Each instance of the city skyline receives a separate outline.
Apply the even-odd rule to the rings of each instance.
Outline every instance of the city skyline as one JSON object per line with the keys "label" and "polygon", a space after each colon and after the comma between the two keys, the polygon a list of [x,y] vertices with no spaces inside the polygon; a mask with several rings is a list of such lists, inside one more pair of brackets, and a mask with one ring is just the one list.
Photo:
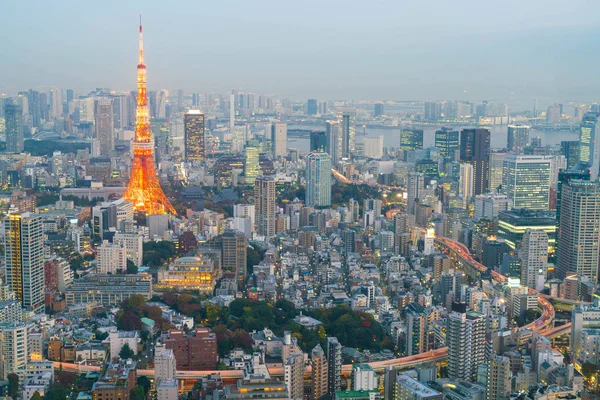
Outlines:
{"label": "city skyline", "polygon": [[[135,71],[128,68],[135,42],[130,40],[132,20],[141,12],[151,33],[148,39],[155,44],[146,56],[152,68],[151,87],[206,92],[224,92],[232,88],[278,94],[284,97],[334,99],[447,99],[504,101],[524,107],[537,97],[541,105],[557,101],[593,101],[600,88],[600,82],[594,81],[592,56],[587,50],[595,34],[598,20],[588,9],[588,2],[579,1],[557,11],[560,2],[519,4],[518,13],[512,7],[490,8],[470,2],[460,9],[438,2],[433,13],[416,4],[403,5],[385,4],[353,11],[350,3],[340,8],[336,2],[321,5],[311,4],[281,6],[267,1],[253,8],[238,2],[232,8],[209,3],[199,8],[191,3],[165,12],[151,2],[140,9],[131,5],[121,5],[117,14],[109,7],[82,6],[46,9],[41,4],[35,14],[17,4],[6,5],[0,21],[12,35],[5,38],[5,57],[13,62],[0,65],[0,73],[11,80],[0,84],[0,90],[10,93],[27,88],[71,87],[82,92],[98,87],[129,89]],[[57,21],[52,30],[28,29],[18,22],[27,18],[33,27],[44,26],[38,19],[42,17]],[[32,58],[43,60],[44,74],[40,74]],[[46,36],[43,45],[34,40],[37,34]],[[201,25],[196,23],[198,14],[203,16]],[[584,55],[589,62],[578,62]],[[445,45],[449,39],[457,46]],[[579,74],[568,74],[576,68]]]}

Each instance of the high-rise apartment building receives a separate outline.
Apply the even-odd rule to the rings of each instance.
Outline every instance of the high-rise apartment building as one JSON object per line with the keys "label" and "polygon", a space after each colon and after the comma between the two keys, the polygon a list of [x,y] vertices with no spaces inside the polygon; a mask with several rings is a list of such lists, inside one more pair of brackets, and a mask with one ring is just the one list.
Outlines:
{"label": "high-rise apartment building", "polygon": [[564,279],[570,271],[581,277],[585,276],[593,282],[597,282],[598,274],[600,231],[600,183],[580,180],[572,180],[562,187],[562,194],[559,227],[558,233],[559,237],[557,253],[557,271],[560,278]]}
{"label": "high-rise apartment building", "polygon": [[552,157],[548,156],[532,156],[510,155],[504,159],[503,176],[503,191],[511,200],[511,208],[526,208],[536,210],[546,210],[549,208],[550,174]]}
{"label": "high-rise apartment building", "polygon": [[231,229],[226,229],[222,236],[222,266],[224,271],[230,272],[234,272],[238,282],[243,283],[245,280],[247,273],[247,239],[244,233]]}
{"label": "high-rise apartment building", "polygon": [[579,160],[588,163],[590,167],[591,180],[595,180],[598,178],[600,167],[600,113],[595,112],[591,112],[584,115],[580,125],[579,148]]}
{"label": "high-rise apartment building", "polygon": [[420,198],[423,194],[424,190],[424,174],[420,173],[413,172],[409,172],[408,177],[407,187],[407,191],[406,210],[409,215],[415,215],[415,206],[416,200]]}
{"label": "high-rise apartment building", "polygon": [[465,303],[453,303],[451,312],[448,317],[447,322],[446,343],[448,347],[448,372],[449,378],[454,380],[469,381],[475,379],[479,365],[483,364],[485,360],[485,346],[486,320],[485,316],[472,311],[468,311]]}
{"label": "high-rise apartment building", "polygon": [[[423,130],[411,129],[401,129],[400,144],[400,149],[406,151],[416,150],[423,149]],[[437,132],[436,135],[437,138]]]}
{"label": "high-rise apartment building", "polygon": [[53,118],[57,118],[61,117],[63,113],[62,90],[57,88],[50,90],[50,105],[51,115]]}
{"label": "high-rise apartment building", "polygon": [[525,148],[528,144],[529,138],[529,134],[531,127],[527,125],[508,125],[507,142],[507,150],[510,152],[514,152],[518,154],[523,152]]}
{"label": "high-rise apartment building", "polygon": [[545,278],[547,273],[548,253],[548,243],[549,239],[547,234],[542,230],[535,230],[527,229],[524,235],[520,254],[521,258],[521,285],[540,290],[536,285],[536,277],[541,273]]}
{"label": "high-rise apartment building", "polygon": [[113,100],[108,98],[100,98],[94,101],[94,114],[95,118],[94,121],[95,125],[96,139],[98,139],[100,146],[100,155],[108,158],[115,147],[114,121]]}
{"label": "high-rise apartment building", "polygon": [[5,104],[4,107],[5,129],[6,141],[6,151],[10,153],[19,153],[23,151],[24,147],[24,141],[22,107],[15,104]]}
{"label": "high-rise apartment building", "polygon": [[284,363],[284,380],[288,388],[289,399],[304,399],[304,354],[291,354]]}
{"label": "high-rise apartment building", "polygon": [[467,209],[467,205],[471,202],[471,200],[474,194],[474,172],[473,165],[468,163],[460,163],[459,186],[459,194],[461,197],[463,204],[463,208]]}
{"label": "high-rise apartment building", "polygon": [[487,193],[489,189],[489,166],[490,144],[490,131],[486,129],[464,129],[461,131],[460,150],[460,161],[472,164],[474,173],[474,195]]}
{"label": "high-rise apartment building", "polygon": [[256,221],[256,231],[258,235],[269,237],[275,236],[276,230],[275,221],[276,223],[276,198],[275,181],[273,177],[265,176],[259,176],[256,180],[254,188],[255,215]]}
{"label": "high-rise apartment building", "polygon": [[435,147],[439,149],[440,157],[449,160],[455,160],[459,146],[459,132],[448,128],[443,128],[435,132]]}
{"label": "high-rise apartment building", "polygon": [[106,239],[98,248],[97,272],[100,274],[114,274],[123,273],[126,269],[127,254],[125,248],[120,244],[110,243]]}
{"label": "high-rise apartment building", "polygon": [[29,334],[30,326],[23,323],[5,323],[0,324],[0,349],[2,358],[2,362],[0,366],[0,378],[7,380],[9,374],[16,373],[24,370],[29,359],[30,353],[29,342]]}
{"label": "high-rise apartment building", "polygon": [[5,219],[5,257],[6,279],[8,284],[16,294],[16,299],[20,301],[25,309],[38,313],[44,311],[44,299],[43,242],[42,219],[40,215],[28,213],[11,213]]}
{"label": "high-rise apartment building", "polygon": [[329,141],[328,149],[330,154],[333,166],[336,166],[343,156],[342,153],[342,129],[341,124],[337,121],[326,121],[326,134]]}
{"label": "high-rise apartment building", "polygon": [[172,349],[168,349],[163,346],[157,346],[156,353],[154,359],[154,368],[155,374],[154,376],[156,380],[169,380],[176,379],[176,359]]}
{"label": "high-rise apartment building", "polygon": [[327,350],[328,372],[328,386],[327,392],[331,398],[335,397],[335,393],[340,390],[341,386],[342,370],[342,346],[336,337],[327,337]]}
{"label": "high-rise apartment building", "polygon": [[320,344],[317,344],[311,352],[311,390],[312,398],[316,400],[321,399],[328,395],[328,370],[329,372],[328,362],[324,352]]}
{"label": "high-rise apartment building", "polygon": [[203,161],[206,157],[205,132],[205,116],[198,110],[190,110],[184,114],[184,129],[185,155],[186,161]]}
{"label": "high-rise apartment building", "polygon": [[326,153],[321,153],[313,152],[307,155],[306,162],[306,206],[330,206],[331,204],[332,168],[330,156]]}
{"label": "high-rise apartment building", "polygon": [[287,157],[287,124],[278,122],[272,124],[271,129],[271,138],[273,151],[273,155],[275,158],[280,157]]}
{"label": "high-rise apartment building", "polygon": [[369,364],[354,364],[352,370],[352,390],[359,391],[370,391],[378,389],[378,382],[377,375],[373,369]]}
{"label": "high-rise apartment building", "polygon": [[413,302],[408,305],[405,309],[406,333],[405,354],[408,356],[419,354],[427,350],[426,344],[427,342],[427,315],[423,312],[423,307],[418,304]]}
{"label": "high-rise apartment building", "polygon": [[487,383],[486,400],[501,400],[509,398],[511,391],[511,363],[509,358],[504,356],[497,356],[489,361],[488,366]]}

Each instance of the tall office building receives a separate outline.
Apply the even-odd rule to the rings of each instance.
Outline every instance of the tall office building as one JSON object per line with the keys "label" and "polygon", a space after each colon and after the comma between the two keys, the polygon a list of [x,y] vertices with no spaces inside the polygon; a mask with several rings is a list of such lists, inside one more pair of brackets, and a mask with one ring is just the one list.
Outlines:
{"label": "tall office building", "polygon": [[573,167],[564,171],[559,171],[558,177],[556,197],[556,237],[555,235],[556,246],[558,245],[559,237],[559,228],[562,200],[562,187],[572,180],[579,180],[590,181],[590,173],[588,164],[584,162],[577,162]]}
{"label": "tall office building", "polygon": [[331,159],[327,153],[323,153],[311,152],[306,159],[306,206],[320,206],[322,207],[331,205],[331,188],[332,184]]}
{"label": "tall office building", "polygon": [[307,104],[307,115],[314,115],[318,114],[318,103],[317,99],[308,99]]}
{"label": "tall office building", "polygon": [[381,159],[383,156],[383,135],[375,138],[364,138],[364,156],[368,158]]}
{"label": "tall office building", "polygon": [[440,157],[449,160],[455,160],[457,152],[459,148],[459,132],[448,128],[443,128],[435,132],[435,147],[439,149]]}
{"label": "tall office building", "polygon": [[310,398],[317,400],[327,396],[328,390],[328,370],[329,372],[328,362],[324,352],[320,344],[317,344],[311,352],[311,389],[312,397]]}
{"label": "tall office building", "polygon": [[337,166],[337,165],[342,158],[342,133],[341,124],[337,121],[326,121],[326,134],[329,140],[328,150],[331,157],[332,162],[333,166]]}
{"label": "tall office building", "polygon": [[415,205],[416,199],[418,199],[423,195],[424,189],[424,174],[415,172],[409,172],[408,176],[407,189],[406,210],[407,214],[411,215],[415,215]]}
{"label": "tall office building", "polygon": [[204,115],[198,110],[190,110],[184,114],[184,129],[185,155],[186,161],[204,161],[206,157],[205,130],[205,124]]}
{"label": "tall office building", "polygon": [[451,380],[470,381],[475,379],[479,365],[483,364],[485,360],[485,347],[486,319],[484,315],[471,311],[467,311],[467,306],[463,303],[453,303],[451,312],[448,317],[447,322],[446,342],[448,349],[448,375]]}
{"label": "tall office building", "polygon": [[254,188],[255,215],[256,221],[256,231],[258,235],[269,237],[269,238],[275,236],[276,230],[276,198],[275,181],[273,177],[265,176],[259,176],[256,180]]}
{"label": "tall office building", "polygon": [[329,153],[329,138],[327,132],[321,131],[311,131],[310,136],[310,151],[312,152],[314,151],[322,153]]}
{"label": "tall office building", "polygon": [[463,203],[463,208],[467,209],[467,205],[471,202],[471,200],[474,194],[474,172],[473,165],[468,163],[460,163],[459,186],[459,195],[461,196]]}
{"label": "tall office building", "polygon": [[580,128],[579,147],[579,160],[588,163],[590,167],[591,180],[596,180],[599,174],[600,164],[600,113],[595,112],[591,112],[585,114],[581,122]]}
{"label": "tall office building", "polygon": [[284,361],[284,380],[288,388],[289,399],[296,399],[300,400],[304,398],[304,354],[293,354]]}
{"label": "tall office building", "polygon": [[547,234],[542,230],[535,230],[527,229],[524,235],[520,253],[521,261],[521,285],[533,288],[537,290],[542,290],[536,286],[536,278],[541,272],[545,278],[547,274],[548,252],[548,243],[549,239]]}
{"label": "tall office building", "polygon": [[498,192],[502,184],[503,168],[504,160],[508,153],[497,153],[495,152],[490,154],[489,159],[489,192]]}
{"label": "tall office building", "polygon": [[528,144],[529,138],[529,134],[531,127],[527,125],[522,125],[508,125],[507,142],[507,150],[510,152],[522,153],[525,148]]}
{"label": "tall office building", "polygon": [[487,381],[486,400],[500,400],[509,399],[511,392],[511,363],[509,358],[504,356],[497,356],[489,361],[488,366]]}
{"label": "tall office building", "polygon": [[336,392],[340,390],[341,386],[342,370],[342,346],[336,337],[327,337],[327,350],[328,372],[328,387],[327,391],[331,399],[334,398]]}
{"label": "tall office building", "polygon": [[474,195],[487,193],[489,189],[489,166],[490,144],[490,131],[486,129],[464,129],[461,131],[460,152],[460,161],[469,163],[473,165],[474,175]]}
{"label": "tall office building", "polygon": [[96,136],[100,145],[100,155],[105,157],[109,156],[114,149],[115,145],[114,122],[113,100],[106,98],[100,98],[94,101],[95,128]]}
{"label": "tall office building", "polygon": [[375,103],[374,106],[374,118],[384,115],[384,104],[382,103]]}
{"label": "tall office building", "polygon": [[401,129],[400,144],[400,149],[406,151],[416,150],[423,149],[423,130],[411,129]]}
{"label": "tall office building", "polygon": [[567,169],[571,169],[579,161],[580,145],[580,141],[561,141],[561,154],[566,157],[567,163]]}
{"label": "tall office building", "polygon": [[44,299],[43,242],[42,219],[40,215],[28,213],[11,213],[5,219],[5,257],[6,279],[7,283],[16,294],[16,299],[20,301],[25,309],[38,313],[44,311]]}
{"label": "tall office building", "polygon": [[272,124],[271,129],[271,136],[273,151],[273,155],[275,158],[280,157],[287,157],[287,124],[278,122]]}
{"label": "tall office building", "polygon": [[536,210],[547,210],[549,207],[550,175],[552,156],[523,156],[514,154],[508,156],[504,159],[503,174],[503,192],[508,195],[511,200],[511,208],[526,208]]}
{"label": "tall office building", "polygon": [[57,88],[50,90],[50,97],[51,115],[53,118],[57,118],[61,117],[63,113],[62,90]]}
{"label": "tall office building", "polygon": [[356,110],[354,109],[352,110],[347,110],[343,112],[341,117],[342,139],[342,150],[341,157],[346,158],[350,158],[356,149]]}
{"label": "tall office building", "polygon": [[260,149],[258,145],[248,144],[245,149],[245,158],[244,171],[246,183],[248,185],[253,185],[257,177],[261,174],[260,165]]}
{"label": "tall office building", "polygon": [[586,276],[593,282],[597,282],[598,272],[600,229],[600,188],[599,183],[580,180],[572,180],[566,184],[562,186],[562,194],[559,227],[558,233],[559,237],[557,252],[557,270],[559,277],[563,280],[571,271],[581,277]]}
{"label": "tall office building", "polygon": [[6,138],[6,151],[10,153],[19,153],[23,151],[24,147],[23,119],[21,106],[14,104],[8,104],[4,105],[5,130]]}
{"label": "tall office building", "polygon": [[231,229],[226,229],[222,236],[222,267],[224,271],[235,273],[236,278],[239,283],[244,284],[247,274],[247,239],[244,233]]}

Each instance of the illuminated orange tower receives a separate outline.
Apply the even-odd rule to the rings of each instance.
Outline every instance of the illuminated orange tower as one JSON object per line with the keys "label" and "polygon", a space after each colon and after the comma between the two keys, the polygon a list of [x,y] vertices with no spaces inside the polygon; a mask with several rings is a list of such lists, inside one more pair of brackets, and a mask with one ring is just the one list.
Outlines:
{"label": "illuminated orange tower", "polygon": [[129,183],[122,198],[132,203],[135,211],[150,214],[165,214],[169,213],[176,214],[175,210],[164,193],[159,183],[154,163],[154,142],[151,137],[149,119],[148,100],[146,90],[146,67],[143,56],[143,40],[142,25],[140,16],[139,37],[139,62],[137,68],[137,100],[136,117],[135,138],[133,142],[133,160]]}

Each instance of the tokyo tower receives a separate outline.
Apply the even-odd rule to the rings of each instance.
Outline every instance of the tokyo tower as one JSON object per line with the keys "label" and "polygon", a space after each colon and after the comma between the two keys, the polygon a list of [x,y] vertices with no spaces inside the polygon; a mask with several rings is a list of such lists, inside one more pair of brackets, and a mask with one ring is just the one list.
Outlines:
{"label": "tokyo tower", "polygon": [[139,37],[139,62],[137,66],[137,100],[136,117],[135,138],[133,142],[133,160],[129,183],[122,198],[132,203],[135,211],[150,214],[176,214],[175,210],[161,188],[156,173],[153,154],[154,150],[154,142],[151,137],[150,132],[148,101],[146,90],[146,67],[143,56],[143,40],[142,25],[140,16]]}

